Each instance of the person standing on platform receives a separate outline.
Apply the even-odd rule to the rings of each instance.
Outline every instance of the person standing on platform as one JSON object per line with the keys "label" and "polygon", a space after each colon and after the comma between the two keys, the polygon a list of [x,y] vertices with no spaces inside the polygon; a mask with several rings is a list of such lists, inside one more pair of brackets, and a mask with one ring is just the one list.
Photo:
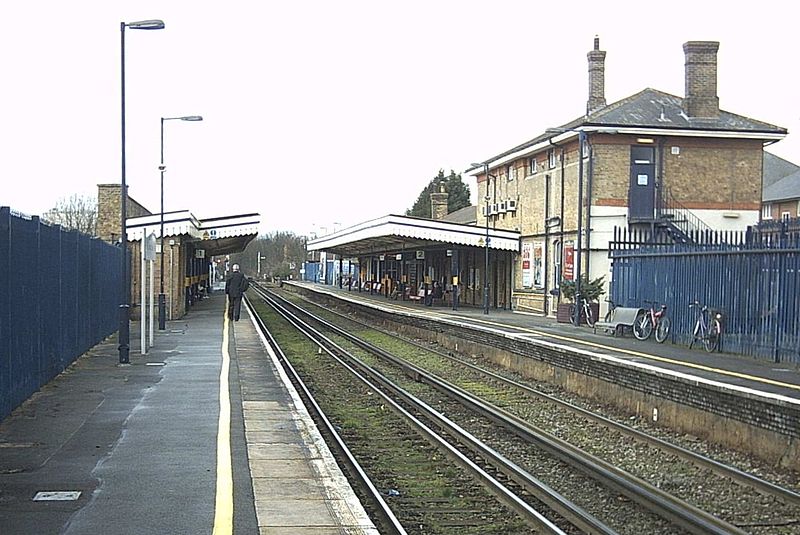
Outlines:
{"label": "person standing on platform", "polygon": [[225,291],[228,297],[228,320],[239,321],[241,304],[243,294],[249,288],[249,283],[241,272],[238,264],[232,265],[232,274],[226,281]]}

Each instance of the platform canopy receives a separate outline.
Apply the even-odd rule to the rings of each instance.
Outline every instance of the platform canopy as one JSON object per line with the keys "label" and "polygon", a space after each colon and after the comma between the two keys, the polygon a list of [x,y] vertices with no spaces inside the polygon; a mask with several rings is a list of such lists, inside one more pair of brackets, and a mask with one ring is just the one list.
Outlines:
{"label": "platform canopy", "polygon": [[[258,227],[260,223],[260,214],[256,213],[221,217],[199,220],[188,211],[179,211],[164,213],[164,237],[187,237],[191,240],[203,242],[201,248],[205,250],[207,256],[223,255],[243,251],[249,242],[258,236]],[[127,219],[127,236],[129,241],[136,241],[141,240],[143,236],[154,233],[157,239],[160,238],[160,213]]]}
{"label": "platform canopy", "polygon": [[[389,215],[381,218],[365,222],[309,241],[307,245],[307,251],[324,251],[351,257],[407,249],[417,249],[437,245],[447,245],[485,248],[487,228],[479,226],[453,223],[435,220],[394,215]],[[520,251],[520,233],[515,231],[488,229],[489,249],[516,251]]]}

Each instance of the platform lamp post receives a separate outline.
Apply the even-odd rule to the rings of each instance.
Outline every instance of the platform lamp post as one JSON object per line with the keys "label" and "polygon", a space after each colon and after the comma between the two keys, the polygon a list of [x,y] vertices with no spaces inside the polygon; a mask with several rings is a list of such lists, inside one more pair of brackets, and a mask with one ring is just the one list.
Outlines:
{"label": "platform lamp post", "polygon": [[165,330],[166,326],[166,300],[164,284],[165,254],[164,253],[164,175],[166,168],[164,161],[164,122],[171,120],[191,121],[194,122],[203,120],[202,116],[192,115],[193,116],[170,117],[161,117],[160,124],[160,163],[159,167],[160,175],[160,243],[161,247],[160,270],[160,292],[158,298],[159,330]]}
{"label": "platform lamp post", "polygon": [[489,191],[489,179],[493,176],[489,174],[489,165],[488,161],[483,163],[472,163],[473,168],[483,166],[486,179],[486,190],[485,201],[486,205],[485,218],[485,261],[484,280],[483,311],[487,316],[489,313],[489,245],[490,241],[489,234],[489,212],[490,214],[489,203],[490,198]]}
{"label": "platform lamp post", "polygon": [[576,301],[574,323],[575,326],[580,326],[580,316],[582,308],[577,301],[580,291],[581,279],[582,275],[581,270],[582,230],[583,188],[584,176],[583,151],[586,141],[586,132],[580,129],[566,128],[547,128],[546,134],[557,134],[573,132],[578,134],[578,163],[579,161],[578,176],[577,211],[577,233],[574,257],[575,297]]}
{"label": "platform lamp post", "polygon": [[129,364],[130,334],[129,316],[130,280],[130,274],[128,269],[127,246],[127,228],[126,224],[127,212],[126,156],[125,69],[125,28],[140,30],[160,30],[166,26],[162,20],[145,20],[128,23],[120,22],[121,42],[121,232],[120,236],[121,246],[122,284],[119,317],[119,364]]}

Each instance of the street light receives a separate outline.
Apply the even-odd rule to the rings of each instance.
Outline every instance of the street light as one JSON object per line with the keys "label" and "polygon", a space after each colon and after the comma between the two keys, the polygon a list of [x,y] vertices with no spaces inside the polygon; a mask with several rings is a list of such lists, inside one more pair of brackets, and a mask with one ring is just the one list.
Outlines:
{"label": "street light", "polygon": [[484,314],[489,314],[489,284],[488,280],[489,262],[489,212],[490,214],[489,205],[490,196],[489,193],[489,179],[494,177],[489,174],[489,162],[484,162],[482,163],[472,163],[471,166],[476,167],[483,166],[486,179],[486,191],[485,200],[486,204],[485,219],[485,259],[484,282],[484,297],[483,302]]}
{"label": "street light", "polygon": [[126,158],[125,97],[125,27],[140,30],[160,30],[166,26],[162,20],[145,20],[128,23],[120,22],[121,40],[121,234],[120,238],[122,254],[122,291],[119,318],[119,364],[129,364],[130,334],[129,316],[130,278],[127,254],[127,228],[126,224],[127,212]]}
{"label": "street light", "polygon": [[583,308],[578,302],[578,298],[580,293],[581,277],[582,225],[583,193],[583,178],[584,174],[583,155],[583,151],[586,141],[586,135],[585,130],[569,128],[548,128],[545,133],[554,134],[573,132],[578,133],[578,158],[579,166],[578,173],[577,228],[576,247],[574,257],[575,269],[574,273],[575,277],[575,302],[576,300],[574,323],[575,326],[580,326],[580,315]]}
{"label": "street light", "polygon": [[166,299],[164,287],[164,219],[164,173],[166,169],[164,162],[164,122],[170,120],[192,121],[193,122],[203,120],[202,116],[192,115],[194,116],[168,117],[161,117],[160,124],[161,141],[160,162],[159,168],[160,172],[160,201],[161,205],[160,214],[160,238],[161,248],[160,271],[160,292],[158,297],[159,319],[159,330],[165,330],[166,326]]}

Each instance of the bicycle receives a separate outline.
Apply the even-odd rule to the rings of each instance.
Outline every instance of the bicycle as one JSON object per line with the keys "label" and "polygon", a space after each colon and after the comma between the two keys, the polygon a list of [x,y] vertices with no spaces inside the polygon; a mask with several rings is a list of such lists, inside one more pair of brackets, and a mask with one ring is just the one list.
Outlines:
{"label": "bicycle", "polygon": [[633,333],[636,338],[643,341],[649,338],[655,330],[655,338],[658,343],[663,343],[669,335],[671,324],[671,320],[666,316],[667,304],[661,304],[660,308],[657,312],[654,306],[658,303],[654,301],[644,301],[651,305],[649,309],[644,311],[636,320],[633,325]]}
{"label": "bicycle", "polygon": [[693,336],[689,346],[690,350],[696,341],[701,341],[705,350],[710,353],[718,349],[719,341],[722,331],[721,319],[723,314],[719,311],[713,311],[705,305],[701,305],[697,300],[689,305],[689,308],[697,308],[698,310],[693,331]]}
{"label": "bicycle", "polygon": [[604,323],[610,323],[613,317],[614,313],[614,309],[619,305],[613,301],[609,297],[605,300],[608,305],[608,310],[604,317]]}
{"label": "bicycle", "polygon": [[569,305],[569,311],[570,323],[574,325],[576,321],[575,315],[576,306],[580,306],[581,308],[580,312],[589,327],[593,327],[596,323],[596,319],[590,305],[590,301],[579,294],[575,296],[575,303]]}

